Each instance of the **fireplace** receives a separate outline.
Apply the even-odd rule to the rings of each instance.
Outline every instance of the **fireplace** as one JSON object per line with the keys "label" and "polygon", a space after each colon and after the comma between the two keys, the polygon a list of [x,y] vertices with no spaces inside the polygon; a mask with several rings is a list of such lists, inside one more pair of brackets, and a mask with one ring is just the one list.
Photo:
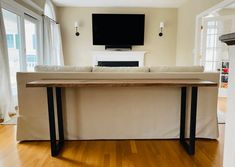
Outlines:
{"label": "fireplace", "polygon": [[98,66],[117,67],[143,67],[144,65],[144,56],[145,52],[143,51],[94,51],[93,54],[93,67]]}
{"label": "fireplace", "polygon": [[113,67],[137,67],[139,66],[139,62],[137,61],[98,61],[98,66]]}

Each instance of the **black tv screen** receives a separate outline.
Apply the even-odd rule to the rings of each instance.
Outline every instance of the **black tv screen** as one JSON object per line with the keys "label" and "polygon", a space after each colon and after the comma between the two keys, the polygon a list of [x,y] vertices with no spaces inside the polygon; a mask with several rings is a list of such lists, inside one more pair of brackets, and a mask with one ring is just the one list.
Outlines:
{"label": "black tv screen", "polygon": [[144,45],[144,35],[145,19],[145,15],[143,14],[92,14],[92,18],[93,38],[93,45],[100,45],[121,46]]}

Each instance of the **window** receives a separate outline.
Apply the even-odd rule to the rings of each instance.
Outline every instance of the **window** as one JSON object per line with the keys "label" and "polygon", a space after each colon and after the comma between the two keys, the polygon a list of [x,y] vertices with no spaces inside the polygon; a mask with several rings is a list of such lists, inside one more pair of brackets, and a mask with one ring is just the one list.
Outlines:
{"label": "window", "polygon": [[205,60],[204,59],[205,66],[205,70],[208,71],[217,71],[220,67],[220,63],[221,55],[217,53],[220,52],[221,48],[218,38],[219,38],[218,29],[219,24],[218,21],[209,21],[207,22],[206,37]]}
{"label": "window", "polygon": [[8,48],[14,48],[14,38],[13,34],[7,34],[7,44]]}
{"label": "window", "polygon": [[37,44],[36,39],[36,35],[34,34],[33,33],[32,38],[33,50],[36,50],[37,46],[36,48]]}
{"label": "window", "polygon": [[25,25],[24,24],[25,29],[25,33],[26,45],[25,43],[26,51],[26,67],[27,71],[34,71],[34,67],[38,64],[38,56],[39,58],[38,52],[37,39],[38,35],[37,30],[37,20],[34,19],[30,17],[26,16],[24,21]]}
{"label": "window", "polygon": [[44,14],[50,18],[54,20],[56,20],[56,17],[54,7],[51,1],[52,0],[46,0],[44,11]]}
{"label": "window", "polygon": [[20,41],[19,34],[15,34],[15,45],[16,49],[18,49],[19,51],[20,45]]}
{"label": "window", "polygon": [[20,5],[14,1],[1,1],[2,7],[2,11],[6,34],[8,53],[9,68],[11,85],[14,103],[17,107],[17,90],[16,73],[23,71],[33,71],[35,65],[42,62],[42,17],[27,9]]}

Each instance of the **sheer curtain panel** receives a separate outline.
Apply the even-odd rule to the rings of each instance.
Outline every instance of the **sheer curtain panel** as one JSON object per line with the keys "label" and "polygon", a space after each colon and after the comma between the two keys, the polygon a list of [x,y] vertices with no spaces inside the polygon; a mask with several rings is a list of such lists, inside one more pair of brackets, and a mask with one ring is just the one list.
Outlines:
{"label": "sheer curtain panel", "polygon": [[0,119],[3,119],[4,121],[4,122],[9,120],[10,119],[9,114],[15,112],[13,105],[13,101],[10,83],[10,77],[9,66],[8,55],[6,39],[6,36],[4,24],[3,17],[2,13],[1,0],[0,1]]}
{"label": "sheer curtain panel", "polygon": [[44,40],[44,45],[43,64],[45,65],[64,65],[63,53],[62,48],[61,34],[60,29],[60,25],[48,17],[46,16],[44,16],[43,21],[44,26],[43,30],[44,30],[43,36]]}

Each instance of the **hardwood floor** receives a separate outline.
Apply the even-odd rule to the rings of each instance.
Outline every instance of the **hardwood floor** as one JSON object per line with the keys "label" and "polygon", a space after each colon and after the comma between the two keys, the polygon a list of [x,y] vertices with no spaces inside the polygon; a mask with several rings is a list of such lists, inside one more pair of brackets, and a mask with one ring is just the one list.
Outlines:
{"label": "hardwood floor", "polygon": [[45,166],[54,167],[52,166],[61,167],[79,166],[84,167],[222,167],[222,160],[224,137],[224,125],[219,125],[220,131],[220,138],[218,140],[205,140],[199,139],[196,143],[196,152],[195,156],[189,156],[182,148],[177,140],[131,140],[91,141],[66,141],[65,144],[64,149],[59,157],[54,158],[50,156],[50,146],[49,142],[27,142],[17,143],[15,140],[16,125],[0,125],[0,167],[38,167]]}

